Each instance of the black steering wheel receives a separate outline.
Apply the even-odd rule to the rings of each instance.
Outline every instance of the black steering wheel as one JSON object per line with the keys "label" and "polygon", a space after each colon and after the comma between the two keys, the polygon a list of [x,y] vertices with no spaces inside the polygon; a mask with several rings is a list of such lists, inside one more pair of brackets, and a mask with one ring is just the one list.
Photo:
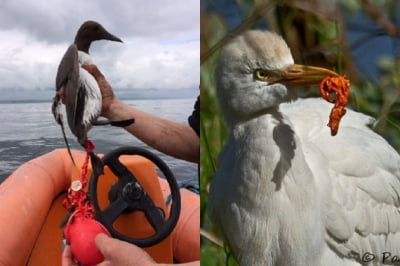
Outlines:
{"label": "black steering wheel", "polygon": [[[119,179],[117,183],[112,186],[118,189],[110,189],[109,195],[112,199],[110,205],[103,210],[100,210],[97,195],[97,187],[99,176],[93,173],[90,180],[89,189],[89,193],[96,212],[96,219],[104,225],[114,237],[132,243],[141,247],[146,247],[154,245],[160,242],[168,236],[174,228],[180,215],[181,203],[179,188],[175,179],[170,169],[160,158],[150,151],[137,147],[122,147],[110,152],[102,158],[103,164],[108,166],[111,170]],[[166,221],[164,213],[160,208],[156,206],[151,198],[146,192],[133,173],[132,173],[120,162],[119,157],[122,155],[138,155],[146,158],[153,162],[161,171],[168,182],[171,191],[172,201],[169,218]],[[112,225],[115,220],[123,213],[136,210],[143,211],[147,219],[155,231],[154,235],[144,238],[134,238],[128,237],[115,230]]]}

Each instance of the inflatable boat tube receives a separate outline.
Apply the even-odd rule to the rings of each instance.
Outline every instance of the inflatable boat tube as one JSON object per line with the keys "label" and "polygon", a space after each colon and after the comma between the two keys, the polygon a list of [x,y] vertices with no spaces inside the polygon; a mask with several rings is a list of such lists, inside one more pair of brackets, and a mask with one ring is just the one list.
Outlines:
{"label": "inflatable boat tube", "polygon": [[[58,149],[34,159],[22,165],[0,185],[0,265],[61,265],[61,252],[62,230],[59,225],[66,212],[61,203],[71,182],[79,178],[79,172],[85,156],[83,152],[73,150],[73,156],[77,166],[73,165],[65,149]],[[199,222],[200,204],[198,195],[185,189],[181,189],[182,207],[180,218],[172,234],[157,245],[145,249],[157,262],[170,263],[175,259],[180,262],[185,262],[199,259],[200,255]],[[147,159],[137,156],[121,156],[120,160],[137,178],[156,205],[168,213],[168,209],[165,205],[165,199],[169,192],[169,187],[166,181],[158,177],[154,165]],[[129,214],[125,214],[119,217],[113,226],[122,233],[134,237],[145,237],[150,235],[154,232],[143,213],[136,211]],[[104,208],[109,204],[107,195],[111,186],[117,179],[106,166],[104,175],[98,185],[99,205]],[[89,165],[88,178],[92,170]]]}

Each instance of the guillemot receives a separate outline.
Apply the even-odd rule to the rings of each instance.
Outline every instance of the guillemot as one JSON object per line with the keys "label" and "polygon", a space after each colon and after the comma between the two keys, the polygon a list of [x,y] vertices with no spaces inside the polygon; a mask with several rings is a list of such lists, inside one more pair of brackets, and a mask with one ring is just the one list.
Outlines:
{"label": "guillemot", "polygon": [[[64,140],[73,163],[74,162],[65,133],[61,108],[63,102],[65,104],[68,123],[72,133],[76,136],[79,143],[86,149],[88,144],[87,134],[93,125],[100,125],[109,124],[123,127],[133,123],[133,119],[121,121],[96,121],[101,114],[102,102],[102,97],[100,89],[97,82],[94,78],[88,71],[81,67],[84,64],[93,64],[89,54],[89,49],[92,42],[99,40],[106,40],[122,42],[122,40],[108,32],[103,26],[94,21],[86,21],[80,27],[76,34],[74,42],[69,47],[65,53],[59,65],[56,78],[56,94],[53,100],[52,111],[55,119],[61,127]],[[102,173],[102,165],[100,159],[91,151],[91,159],[93,170],[98,173]]]}

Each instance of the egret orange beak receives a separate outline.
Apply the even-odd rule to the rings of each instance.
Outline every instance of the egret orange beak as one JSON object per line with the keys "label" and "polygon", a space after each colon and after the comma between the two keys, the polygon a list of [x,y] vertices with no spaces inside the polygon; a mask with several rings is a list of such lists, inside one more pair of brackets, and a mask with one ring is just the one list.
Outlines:
{"label": "egret orange beak", "polygon": [[326,76],[337,76],[339,75],[335,72],[324,68],[297,64],[294,64],[287,67],[281,69],[277,71],[278,78],[271,83],[282,83],[286,85],[293,86],[315,85],[320,83]]}

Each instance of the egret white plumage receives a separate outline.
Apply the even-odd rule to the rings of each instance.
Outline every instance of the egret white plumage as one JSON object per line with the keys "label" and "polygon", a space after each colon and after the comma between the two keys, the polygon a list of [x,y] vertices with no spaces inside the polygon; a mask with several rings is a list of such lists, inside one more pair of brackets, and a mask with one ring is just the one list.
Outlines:
{"label": "egret white plumage", "polygon": [[332,137],[326,124],[332,105],[319,98],[291,100],[290,86],[296,85],[317,84],[327,75],[337,75],[333,72],[322,68],[295,65],[289,49],[283,39],[274,33],[263,31],[249,31],[236,37],[222,49],[216,72],[218,98],[221,111],[229,132],[229,137],[219,157],[218,169],[211,183],[208,204],[210,218],[219,229],[240,265],[359,265],[373,253],[373,263],[379,264],[390,251],[391,257],[386,257],[388,264],[395,255],[400,257],[400,156],[382,137],[372,131],[368,126],[374,119],[361,113],[349,110],[343,118],[337,135]]}

